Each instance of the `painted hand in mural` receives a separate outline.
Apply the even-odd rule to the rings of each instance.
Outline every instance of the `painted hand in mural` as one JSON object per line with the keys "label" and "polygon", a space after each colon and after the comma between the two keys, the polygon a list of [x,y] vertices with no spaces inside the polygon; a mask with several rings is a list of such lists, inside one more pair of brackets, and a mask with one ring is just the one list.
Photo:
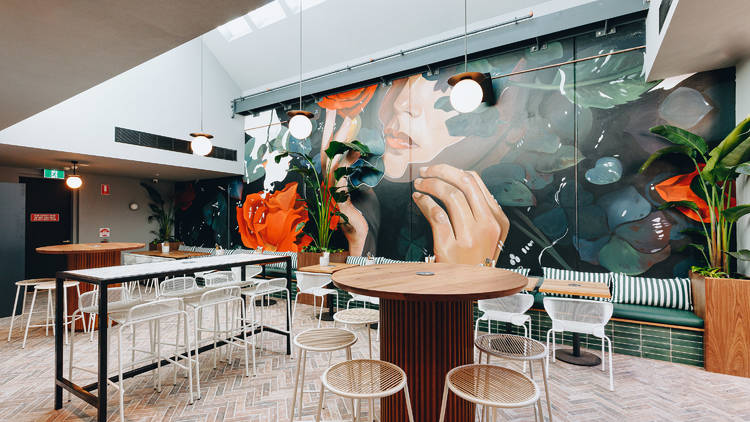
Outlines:
{"label": "painted hand in mural", "polygon": [[[414,181],[414,187],[419,192],[413,192],[413,199],[432,227],[434,248],[437,262],[445,262],[467,264],[481,264],[488,258],[496,260],[506,239],[510,224],[508,218],[488,190],[476,172],[464,171],[448,165],[442,164],[420,168],[420,177]],[[432,197],[439,199],[446,207],[447,211],[437,204]]]}

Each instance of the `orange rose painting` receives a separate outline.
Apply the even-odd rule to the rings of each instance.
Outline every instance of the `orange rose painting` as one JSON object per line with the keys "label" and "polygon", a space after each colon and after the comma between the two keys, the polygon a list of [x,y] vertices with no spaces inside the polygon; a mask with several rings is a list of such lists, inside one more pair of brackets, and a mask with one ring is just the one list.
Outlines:
{"label": "orange rose painting", "polygon": [[[690,188],[694,178],[698,176],[698,169],[691,173],[674,176],[653,186],[663,200],[668,201],[693,201],[698,207],[700,216],[693,210],[683,207],[676,207],[686,216],[695,221],[709,223],[711,220],[708,204]],[[736,206],[736,199],[732,196],[730,199],[730,207]],[[705,164],[700,163],[698,168],[703,169]]]}
{"label": "orange rose painting", "polygon": [[317,103],[322,108],[332,110],[336,110],[341,117],[345,117],[354,118],[362,111],[372,98],[378,85],[370,85],[370,86],[356,89],[336,94],[326,96]]}
{"label": "orange rose painting", "polygon": [[312,241],[311,236],[305,235],[298,239],[308,219],[308,215],[305,203],[297,193],[297,182],[287,184],[284,189],[271,193],[258,192],[247,196],[242,207],[237,207],[237,217],[241,238],[244,245],[249,248],[263,247],[264,250],[273,251],[285,251],[298,252]]}

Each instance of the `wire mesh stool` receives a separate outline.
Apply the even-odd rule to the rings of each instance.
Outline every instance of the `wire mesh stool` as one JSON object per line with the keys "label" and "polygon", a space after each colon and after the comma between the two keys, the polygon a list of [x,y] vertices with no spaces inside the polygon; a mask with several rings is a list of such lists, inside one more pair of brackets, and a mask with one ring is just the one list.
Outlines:
{"label": "wire mesh stool", "polygon": [[[403,390],[408,414],[410,422],[414,421],[408,388],[406,375],[402,369],[392,363],[376,360],[359,359],[342,362],[328,368],[321,377],[321,386],[316,421],[320,421],[325,389],[337,395],[356,400],[369,400],[369,415],[368,420],[374,420],[374,400],[393,395]],[[353,406],[353,421],[357,421],[360,415],[359,406]]]}
{"label": "wire mesh stool", "polygon": [[304,392],[304,383],[307,352],[331,352],[343,349],[346,349],[346,359],[351,361],[351,347],[357,340],[356,334],[348,330],[334,327],[308,329],[298,334],[294,339],[294,343],[300,352],[298,358],[290,416],[290,420],[294,420],[295,408],[297,397],[298,386],[301,384],[299,395],[299,405],[298,412],[301,417],[302,411],[302,395]]}
{"label": "wire mesh stool", "polygon": [[518,408],[536,404],[540,396],[538,388],[532,380],[522,373],[506,368],[494,365],[476,364],[469,364],[452,369],[446,376],[439,421],[444,422],[449,390],[463,399],[483,406],[485,412],[490,408],[490,415],[494,422],[495,408]]}
{"label": "wire mesh stool", "polygon": [[367,330],[369,351],[369,359],[372,359],[372,343],[370,325],[379,322],[379,311],[374,309],[362,308],[353,308],[339,311],[333,315],[334,323],[338,322],[349,325],[365,325]]}
{"label": "wire mesh stool", "polygon": [[[547,347],[542,343],[531,338],[508,334],[488,334],[477,337],[474,343],[479,351],[479,363],[481,363],[483,353],[486,354],[486,363],[489,364],[491,356],[518,361],[529,362],[530,373],[532,380],[534,376],[533,365],[531,361],[538,360],[541,366],[542,370],[546,400],[548,409],[549,421],[552,422],[552,411],[549,391],[547,371],[545,360],[547,356]],[[541,401],[537,401],[538,414],[543,415],[541,405]]]}

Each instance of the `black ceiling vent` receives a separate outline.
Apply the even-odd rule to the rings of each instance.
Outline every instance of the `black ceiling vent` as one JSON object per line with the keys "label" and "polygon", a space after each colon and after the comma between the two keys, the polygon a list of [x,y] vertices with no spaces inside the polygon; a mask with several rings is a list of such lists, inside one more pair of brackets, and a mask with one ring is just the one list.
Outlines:
{"label": "black ceiling vent", "polygon": [[[189,141],[157,135],[125,128],[115,127],[115,133],[114,138],[115,142],[141,146],[188,154],[192,154]],[[208,157],[216,158],[231,161],[237,161],[237,150],[214,146]]]}

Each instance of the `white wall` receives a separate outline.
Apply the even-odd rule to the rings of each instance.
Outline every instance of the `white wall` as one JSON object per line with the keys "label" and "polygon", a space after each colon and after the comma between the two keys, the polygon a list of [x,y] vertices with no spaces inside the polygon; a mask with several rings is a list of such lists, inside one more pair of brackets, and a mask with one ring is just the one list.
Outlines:
{"label": "white wall", "polygon": [[231,119],[230,101],[241,94],[239,88],[220,65],[208,48],[204,48],[204,130],[214,135],[214,145],[238,150],[239,161],[235,162],[113,142],[115,126],[187,140],[190,132],[200,131],[201,39],[195,39],[14,125],[0,132],[0,143],[103,156],[240,174],[243,170],[242,159],[244,140],[242,119]]}
{"label": "white wall", "polygon": [[[747,58],[736,65],[736,119],[738,123],[750,115],[750,58]],[[737,243],[738,249],[750,249],[750,216],[745,216],[740,219],[737,225]],[[738,180],[737,189],[737,196],[738,204],[750,204],[750,182],[747,176],[743,176]],[[750,262],[744,261],[739,261],[738,266],[739,273],[750,274]]]}

